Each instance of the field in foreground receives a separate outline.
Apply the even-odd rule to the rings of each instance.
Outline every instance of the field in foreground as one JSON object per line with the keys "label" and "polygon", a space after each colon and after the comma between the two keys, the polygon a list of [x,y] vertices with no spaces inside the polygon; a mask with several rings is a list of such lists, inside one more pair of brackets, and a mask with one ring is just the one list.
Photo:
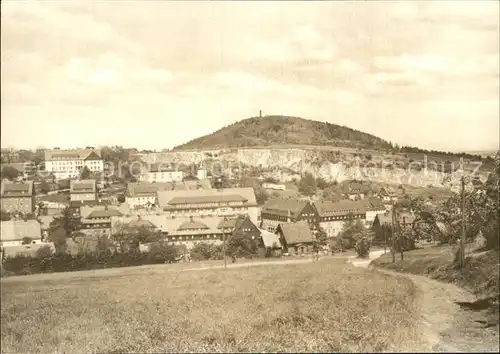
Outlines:
{"label": "field in foreground", "polygon": [[58,279],[58,274],[44,281],[2,282],[1,327],[2,352],[102,352],[219,351],[261,352],[266,351],[369,351],[413,350],[407,347],[420,337],[416,324],[415,287],[410,280],[346,265],[344,261],[331,259],[313,263],[183,272],[158,272],[148,275],[121,274],[110,277]]}

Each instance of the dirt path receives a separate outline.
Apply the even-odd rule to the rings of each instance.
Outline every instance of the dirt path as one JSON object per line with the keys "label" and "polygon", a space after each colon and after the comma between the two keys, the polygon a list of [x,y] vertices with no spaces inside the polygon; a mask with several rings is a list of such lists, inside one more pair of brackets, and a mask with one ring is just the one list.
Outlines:
{"label": "dirt path", "polygon": [[499,352],[499,337],[497,328],[482,328],[480,324],[475,321],[482,317],[480,313],[464,310],[457,305],[455,301],[472,301],[476,300],[475,296],[467,291],[453,284],[443,283],[423,276],[408,274],[403,274],[379,269],[377,270],[390,275],[409,278],[418,286],[420,295],[419,304],[421,309],[422,331],[428,342],[428,348],[420,348],[424,351],[441,352]]}
{"label": "dirt path", "polygon": [[[419,306],[421,310],[421,333],[425,340],[424,348],[413,348],[418,351],[433,352],[499,352],[499,337],[498,328],[483,328],[476,321],[482,317],[480,313],[464,310],[454,302],[476,301],[475,296],[467,291],[453,284],[440,282],[423,276],[399,273],[377,268],[378,271],[397,277],[405,277],[412,280],[419,290]],[[352,258],[348,261],[358,267],[368,267],[370,261],[380,256],[383,252],[370,252],[370,260],[360,260]]]}

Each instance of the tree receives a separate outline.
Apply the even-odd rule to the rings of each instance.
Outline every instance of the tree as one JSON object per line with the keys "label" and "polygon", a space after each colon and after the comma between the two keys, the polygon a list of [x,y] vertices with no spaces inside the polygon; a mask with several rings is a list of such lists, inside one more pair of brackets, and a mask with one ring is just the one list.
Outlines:
{"label": "tree", "polygon": [[370,245],[370,241],[365,237],[360,237],[356,242],[355,249],[358,255],[358,257],[363,258],[367,258],[369,255]]}
{"label": "tree", "polygon": [[59,227],[49,231],[48,240],[51,242],[53,242],[56,249],[56,253],[64,253],[66,250],[66,239],[67,237],[66,232],[63,227]]}
{"label": "tree", "polygon": [[327,245],[328,241],[327,234],[324,230],[323,228],[319,227],[319,228],[316,233],[315,236],[313,244],[313,251],[316,253],[320,251],[323,246]]}
{"label": "tree", "polygon": [[342,194],[337,185],[333,185],[325,189],[324,190],[322,195],[325,200],[333,200],[333,201],[342,199]]}
{"label": "tree", "polygon": [[351,219],[344,223],[341,231],[338,236],[346,242],[342,244],[346,246],[347,249],[355,247],[356,237],[363,234],[367,230],[360,220],[355,221]]}
{"label": "tree", "polygon": [[256,255],[258,247],[257,242],[244,234],[240,232],[236,232],[231,235],[227,241],[227,246],[226,250],[227,254],[232,257],[239,258],[243,257],[246,258],[250,258]]}
{"label": "tree", "polygon": [[155,242],[159,241],[161,234],[154,227],[140,226],[135,227],[128,224],[119,222],[114,227],[115,232],[112,236],[112,239],[119,244],[121,252],[124,252],[129,250],[138,251],[140,244]]}
{"label": "tree", "polygon": [[149,255],[151,260],[155,263],[167,263],[173,262],[177,258],[178,254],[177,249],[173,245],[169,245],[166,241],[158,241],[150,244],[149,251]]}
{"label": "tree", "polygon": [[50,191],[50,187],[48,182],[45,179],[41,181],[40,188],[41,193],[46,194]]}
{"label": "tree", "polygon": [[254,189],[255,191],[256,200],[259,205],[262,205],[266,203],[269,198],[269,196],[267,192],[263,188],[259,186],[258,188]]}
{"label": "tree", "polygon": [[3,221],[7,221],[11,220],[11,214],[8,212],[2,209],[0,211],[0,220]]}
{"label": "tree", "polygon": [[90,179],[91,177],[91,172],[87,166],[84,166],[80,172],[80,178],[81,180],[86,179]]}
{"label": "tree", "polygon": [[120,194],[119,196],[118,194],[117,201],[120,203],[125,203],[126,199],[124,195],[122,194]]}
{"label": "tree", "polygon": [[31,244],[33,240],[31,239],[33,238],[27,237],[23,237],[22,241],[22,245],[26,245]]}
{"label": "tree", "polygon": [[48,245],[44,245],[36,251],[36,255],[35,257],[39,259],[43,259],[52,256],[53,252],[52,248]]}
{"label": "tree", "polygon": [[5,166],[2,168],[1,175],[2,173],[2,178],[5,178],[11,181],[15,180],[20,174],[18,170],[15,168],[11,166]]}
{"label": "tree", "polygon": [[72,211],[69,207],[65,207],[62,211],[60,216],[53,218],[53,219],[48,228],[53,231],[57,229],[62,228],[65,232],[67,237],[72,234],[75,230],[79,229],[80,220],[76,217],[72,215]]}
{"label": "tree", "polygon": [[310,173],[305,173],[305,174],[301,179],[298,184],[298,189],[300,193],[306,196],[312,196],[316,194],[317,189],[316,180],[312,174]]}
{"label": "tree", "polygon": [[319,177],[316,180],[316,184],[318,189],[324,190],[329,187],[329,183],[324,179]]}
{"label": "tree", "polygon": [[219,260],[223,258],[223,254],[221,245],[216,245],[202,242],[194,245],[191,250],[190,255],[192,259],[197,261],[206,260]]}

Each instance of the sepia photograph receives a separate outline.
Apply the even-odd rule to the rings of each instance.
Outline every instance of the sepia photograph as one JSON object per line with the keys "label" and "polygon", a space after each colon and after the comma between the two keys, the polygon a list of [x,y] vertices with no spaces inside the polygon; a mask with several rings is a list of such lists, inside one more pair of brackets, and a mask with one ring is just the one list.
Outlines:
{"label": "sepia photograph", "polygon": [[499,352],[500,247],[500,1],[494,0],[305,1],[59,0],[5,0],[1,2],[1,71],[0,308],[1,353],[240,353]]}

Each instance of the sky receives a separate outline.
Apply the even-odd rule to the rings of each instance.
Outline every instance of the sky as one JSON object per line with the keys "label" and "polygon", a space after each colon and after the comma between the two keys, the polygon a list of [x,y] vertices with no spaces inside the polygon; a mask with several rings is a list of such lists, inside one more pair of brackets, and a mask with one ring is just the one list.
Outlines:
{"label": "sky", "polygon": [[283,114],[348,126],[399,144],[451,151],[489,150],[499,148],[499,1],[465,1],[351,2],[329,1],[264,2],[84,1],[41,1],[13,0],[1,2],[1,146],[21,148],[119,145],[144,149],[170,148],[257,114],[261,109],[264,115]]}

